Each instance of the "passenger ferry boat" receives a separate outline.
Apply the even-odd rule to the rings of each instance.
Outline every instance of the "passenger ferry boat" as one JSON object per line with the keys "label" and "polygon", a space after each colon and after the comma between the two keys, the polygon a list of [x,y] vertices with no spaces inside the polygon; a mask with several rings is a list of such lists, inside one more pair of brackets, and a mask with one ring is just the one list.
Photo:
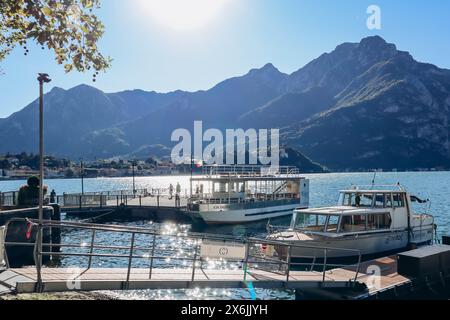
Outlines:
{"label": "passenger ferry boat", "polygon": [[188,203],[186,212],[193,220],[200,220],[208,224],[235,224],[244,223],[290,215],[295,208],[307,208],[309,201],[309,180],[301,176],[297,168],[289,167],[279,167],[275,170],[261,166],[208,166],[203,168],[203,175],[199,177],[191,177],[191,193]]}
{"label": "passenger ferry boat", "polygon": [[[291,248],[291,258],[313,257],[317,259],[330,258],[345,258],[350,252],[337,249],[357,249],[363,255],[373,255],[381,253],[399,251],[412,244],[417,245],[432,243],[435,227],[433,215],[425,214],[415,214],[412,209],[412,202],[426,203],[417,197],[409,194],[401,185],[394,186],[380,186],[372,189],[355,187],[351,189],[340,191],[338,205],[324,208],[296,209],[293,215],[290,227],[284,230],[268,226],[269,234],[267,239],[277,240],[301,246]],[[282,257],[288,256],[287,247],[274,247],[275,251]],[[326,247],[335,248],[335,250],[322,250]],[[305,245],[309,248],[302,248],[301,245]],[[322,249],[314,249],[315,245]]]}

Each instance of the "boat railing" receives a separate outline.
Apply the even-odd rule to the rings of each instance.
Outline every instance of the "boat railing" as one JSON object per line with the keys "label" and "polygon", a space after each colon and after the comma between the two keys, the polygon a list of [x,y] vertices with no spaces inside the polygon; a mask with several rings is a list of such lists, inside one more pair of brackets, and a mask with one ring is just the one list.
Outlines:
{"label": "boat railing", "polygon": [[394,191],[392,192],[399,191],[406,191],[405,187],[404,187],[400,184],[378,184],[380,185],[375,184],[372,184],[368,185],[353,185],[348,189],[342,191],[369,191],[373,190],[388,191]]}
{"label": "boat railing", "polygon": [[188,202],[191,203],[217,204],[238,203],[249,203],[270,201],[288,199],[299,199],[299,193],[263,193],[261,194],[255,194],[247,195],[243,197],[239,197],[233,196],[227,197],[225,194],[223,197],[219,197],[209,194],[200,194],[194,195],[190,197]]}
{"label": "boat railing", "polygon": [[[327,274],[334,268],[346,267],[353,271],[347,282],[356,284],[361,264],[361,254],[359,250],[328,247],[322,247],[256,238],[239,238],[209,234],[180,232],[176,231],[172,232],[132,226],[108,225],[67,221],[56,221],[13,218],[5,226],[5,238],[10,223],[22,223],[26,225],[32,236],[29,242],[5,242],[5,248],[21,246],[33,247],[38,288],[42,287],[42,279],[43,257],[50,257],[54,260],[63,257],[69,257],[77,260],[81,267],[92,268],[97,258],[103,266],[110,259],[114,260],[113,266],[119,265],[117,260],[122,260],[127,269],[127,275],[123,289],[128,289],[133,266],[137,260],[141,261],[139,268],[146,264],[148,268],[148,279],[152,279],[153,272],[156,267],[183,267],[191,270],[191,282],[195,281],[196,272],[205,268],[218,268],[213,262],[226,262],[225,269],[232,267],[243,270],[243,281],[246,281],[248,270],[261,269],[284,277],[285,286],[289,287],[290,282],[299,280],[290,276],[290,272],[297,269],[310,271],[320,278],[319,282],[323,283],[327,282]],[[212,243],[225,249],[230,246],[239,247],[242,254],[233,257],[221,256],[208,256],[209,250],[201,250]],[[354,263],[341,264],[331,263],[328,258],[333,251],[344,252],[348,255],[357,257]],[[43,242],[43,235],[45,229],[61,231],[61,243]],[[295,248],[311,249],[314,254],[303,257],[310,260],[303,262],[292,259]],[[73,238],[67,239],[65,235],[72,232],[77,229],[85,238],[80,239],[80,243],[75,242]],[[269,246],[274,249],[271,254],[263,250]],[[123,241],[113,243],[109,241],[112,237]],[[7,253],[4,260],[9,268]],[[229,250],[218,250],[219,254],[225,252]],[[109,236],[99,236],[106,232]],[[324,257],[318,260],[317,256]]]}
{"label": "boat railing", "polygon": [[300,174],[300,170],[298,168],[291,166],[282,166],[272,167],[268,166],[248,165],[211,165],[202,167],[202,174],[207,177],[221,176],[234,177],[263,177],[285,175],[288,177],[291,176],[297,176]]}

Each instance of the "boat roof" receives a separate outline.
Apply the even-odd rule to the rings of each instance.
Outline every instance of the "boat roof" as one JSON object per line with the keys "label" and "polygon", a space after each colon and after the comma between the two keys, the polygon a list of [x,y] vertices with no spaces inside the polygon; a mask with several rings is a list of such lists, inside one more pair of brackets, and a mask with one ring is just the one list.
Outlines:
{"label": "boat roof", "polygon": [[220,182],[235,181],[239,182],[254,181],[297,181],[305,178],[301,176],[292,177],[294,176],[285,177],[281,176],[209,176],[207,177],[192,177],[191,179],[194,183],[195,181],[200,182],[204,182],[209,181]]}
{"label": "boat roof", "polygon": [[333,206],[329,207],[317,208],[299,209],[296,209],[295,212],[305,213],[309,214],[330,215],[353,215],[357,214],[380,213],[384,213],[390,208],[381,208],[363,207],[341,206]]}
{"label": "boat roof", "polygon": [[361,193],[359,194],[366,193],[406,193],[406,191],[404,190],[390,190],[372,189],[343,189],[345,190],[341,190],[338,192],[345,193]]}
{"label": "boat roof", "polygon": [[359,185],[355,185],[350,188],[346,189],[340,190],[341,194],[342,192],[349,193],[406,193],[406,190],[402,185],[399,184],[395,185],[365,185],[363,186]]}

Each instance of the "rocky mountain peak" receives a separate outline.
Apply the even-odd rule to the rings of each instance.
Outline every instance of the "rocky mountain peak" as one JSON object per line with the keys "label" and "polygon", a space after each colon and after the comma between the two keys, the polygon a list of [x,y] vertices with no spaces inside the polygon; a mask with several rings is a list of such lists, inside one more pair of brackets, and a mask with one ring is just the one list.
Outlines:
{"label": "rocky mountain peak", "polygon": [[248,74],[250,76],[262,77],[267,78],[278,78],[287,76],[287,75],[281,72],[271,63],[266,63],[263,67],[259,68],[251,69]]}

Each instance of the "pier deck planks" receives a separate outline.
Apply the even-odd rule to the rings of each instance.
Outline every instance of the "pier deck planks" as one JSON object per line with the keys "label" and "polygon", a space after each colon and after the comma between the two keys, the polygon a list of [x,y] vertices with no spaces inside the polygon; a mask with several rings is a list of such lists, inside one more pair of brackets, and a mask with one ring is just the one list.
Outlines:
{"label": "pier deck planks", "polygon": [[[364,295],[372,295],[385,290],[411,282],[411,280],[397,273],[397,259],[396,255],[393,255],[372,260],[362,263],[360,267],[360,273],[358,276],[357,281],[366,285],[369,291]],[[332,273],[341,277],[348,275],[354,274],[354,268],[341,268],[332,270]],[[373,270],[380,270],[379,278],[376,274],[373,274]]]}
{"label": "pier deck planks", "polygon": [[[127,268],[97,268],[87,269],[53,268],[42,269],[43,287],[44,292],[76,290],[110,290],[133,289],[178,289],[202,287],[227,288],[241,288],[245,287],[243,270],[220,270],[196,269],[194,281],[192,281],[192,269],[153,269],[151,279],[149,279],[149,268],[135,268],[131,269],[129,285],[126,284]],[[325,283],[322,283],[322,272],[296,271],[290,271],[289,282],[286,282],[286,275],[260,270],[248,270],[246,281],[252,282],[255,287],[270,288],[274,289],[281,288],[343,288],[348,287],[355,274],[355,268],[338,268],[326,272]],[[409,279],[397,274],[397,261],[395,256],[390,256],[362,263],[357,281],[366,284],[369,290],[363,294],[368,295],[410,282]],[[8,270],[17,276],[16,289],[19,292],[34,292],[36,283],[36,268],[30,268],[12,269]],[[379,279],[372,276],[374,266],[378,267],[381,272]],[[374,286],[377,280],[379,286]]]}
{"label": "pier deck planks", "polygon": [[[232,288],[240,288],[245,287],[243,270],[220,270],[196,269],[194,281],[192,281],[192,269],[153,269],[151,279],[149,279],[149,268],[145,269],[131,269],[130,278],[128,289],[179,289],[201,287]],[[43,291],[68,291],[73,286],[79,284],[78,290],[118,290],[126,288],[127,268],[96,268],[88,269],[44,268],[42,271]],[[252,282],[255,287],[272,288],[280,288],[317,287],[322,281],[322,272],[291,271],[288,285],[286,286],[286,275],[259,270],[252,270],[247,273],[246,281]],[[36,268],[23,268],[21,269],[11,269],[11,271],[22,277],[15,287],[18,292],[33,292],[36,284]],[[326,276],[326,281],[336,287],[345,287],[349,285],[349,278],[337,276],[330,277]]]}

